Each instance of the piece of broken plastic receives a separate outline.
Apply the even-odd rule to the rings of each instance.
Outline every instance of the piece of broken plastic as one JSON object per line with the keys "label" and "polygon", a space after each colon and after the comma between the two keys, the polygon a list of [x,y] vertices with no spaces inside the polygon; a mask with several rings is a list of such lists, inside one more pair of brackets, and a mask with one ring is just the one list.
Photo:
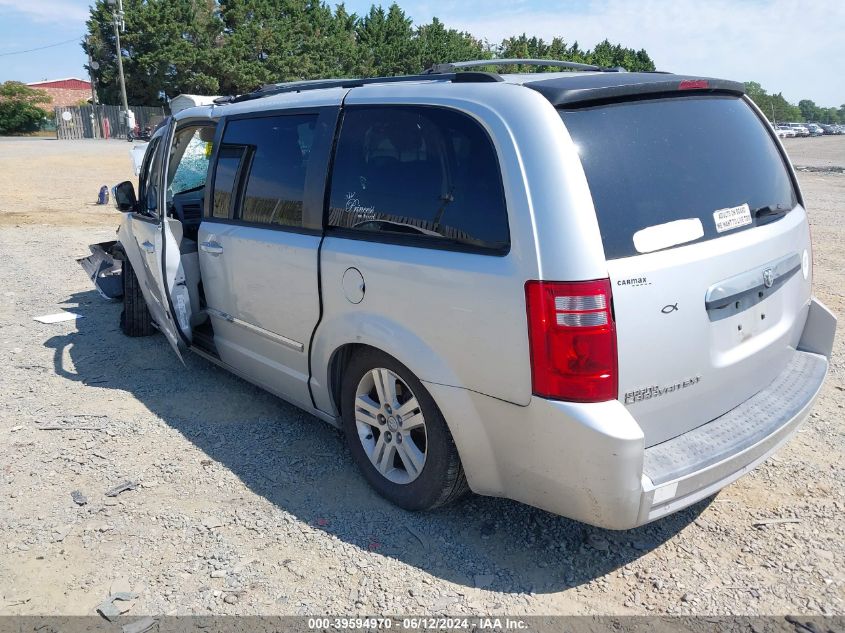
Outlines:
{"label": "piece of broken plastic", "polygon": [[[96,611],[108,620],[111,621],[124,613],[128,612],[132,605],[128,603],[138,598],[138,594],[129,592],[120,592],[110,596],[96,607]],[[117,601],[126,604],[116,604]]]}
{"label": "piece of broken plastic", "polygon": [[47,324],[52,324],[71,320],[75,320],[80,318],[84,318],[83,316],[72,312],[61,312],[58,313],[33,317],[35,321]]}
{"label": "piece of broken plastic", "polygon": [[137,483],[130,481],[126,481],[122,483],[105,492],[105,496],[110,497],[115,497],[121,493],[127,491],[134,490],[138,487]]}

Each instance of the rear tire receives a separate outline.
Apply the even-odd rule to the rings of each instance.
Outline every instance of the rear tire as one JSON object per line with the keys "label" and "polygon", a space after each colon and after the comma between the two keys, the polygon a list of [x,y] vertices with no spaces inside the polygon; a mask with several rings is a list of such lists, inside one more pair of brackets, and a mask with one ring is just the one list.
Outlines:
{"label": "rear tire", "polygon": [[[350,361],[344,373],[341,391],[342,422],[347,441],[355,461],[368,483],[381,495],[393,503],[407,510],[427,510],[453,502],[465,494],[468,487],[456,446],[442,415],[429,393],[409,369],[391,357],[377,350],[370,349],[358,353]],[[389,390],[394,396],[383,397]]]}
{"label": "rear tire", "polygon": [[139,337],[152,335],[156,331],[145,300],[142,294],[139,281],[128,259],[124,259],[122,275],[123,283],[123,310],[120,317],[120,329],[126,335],[132,337]]}

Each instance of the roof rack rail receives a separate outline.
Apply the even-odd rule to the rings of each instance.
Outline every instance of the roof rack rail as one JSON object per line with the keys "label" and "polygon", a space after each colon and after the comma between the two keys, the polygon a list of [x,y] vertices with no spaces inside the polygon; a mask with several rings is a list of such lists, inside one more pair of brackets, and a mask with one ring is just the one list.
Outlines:
{"label": "roof rack rail", "polygon": [[611,68],[568,61],[545,59],[530,59],[509,58],[505,59],[493,59],[465,61],[437,64],[424,71],[425,75],[455,73],[458,69],[488,66],[522,65],[558,67],[584,71],[619,72],[625,72],[624,68],[619,67]]}
{"label": "roof rack rail", "polygon": [[233,103],[262,98],[283,93],[335,88],[351,88],[378,83],[393,83],[419,81],[451,81],[456,83],[473,82],[496,82],[504,80],[497,74],[484,72],[464,72],[460,73],[439,73],[434,76],[430,74],[407,75],[365,78],[348,78],[317,80],[307,80],[265,85],[251,92],[232,97],[221,97],[214,101],[218,104]]}

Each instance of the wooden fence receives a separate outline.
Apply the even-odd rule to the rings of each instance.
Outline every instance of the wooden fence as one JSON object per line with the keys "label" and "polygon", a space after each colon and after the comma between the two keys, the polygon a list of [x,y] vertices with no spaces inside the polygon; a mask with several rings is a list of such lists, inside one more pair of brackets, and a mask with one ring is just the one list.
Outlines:
{"label": "wooden fence", "polygon": [[[110,138],[126,138],[129,131],[123,119],[120,106],[101,105],[89,106],[57,107],[55,110],[57,139]],[[167,113],[164,108],[158,107],[130,106],[130,110],[134,113],[136,124],[143,130],[147,125],[154,129],[156,125],[166,117]]]}

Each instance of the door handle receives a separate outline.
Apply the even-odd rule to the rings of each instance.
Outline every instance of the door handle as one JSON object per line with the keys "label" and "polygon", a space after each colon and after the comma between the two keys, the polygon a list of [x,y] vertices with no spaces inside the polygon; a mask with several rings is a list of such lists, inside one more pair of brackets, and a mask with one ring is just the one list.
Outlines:
{"label": "door handle", "polygon": [[148,241],[144,241],[141,245],[144,250],[149,254],[151,254],[155,253],[155,248],[154,244]]}
{"label": "door handle", "polygon": [[201,250],[210,254],[214,255],[218,255],[222,254],[224,250],[222,246],[218,243],[214,241],[208,242],[202,242],[200,245]]}

